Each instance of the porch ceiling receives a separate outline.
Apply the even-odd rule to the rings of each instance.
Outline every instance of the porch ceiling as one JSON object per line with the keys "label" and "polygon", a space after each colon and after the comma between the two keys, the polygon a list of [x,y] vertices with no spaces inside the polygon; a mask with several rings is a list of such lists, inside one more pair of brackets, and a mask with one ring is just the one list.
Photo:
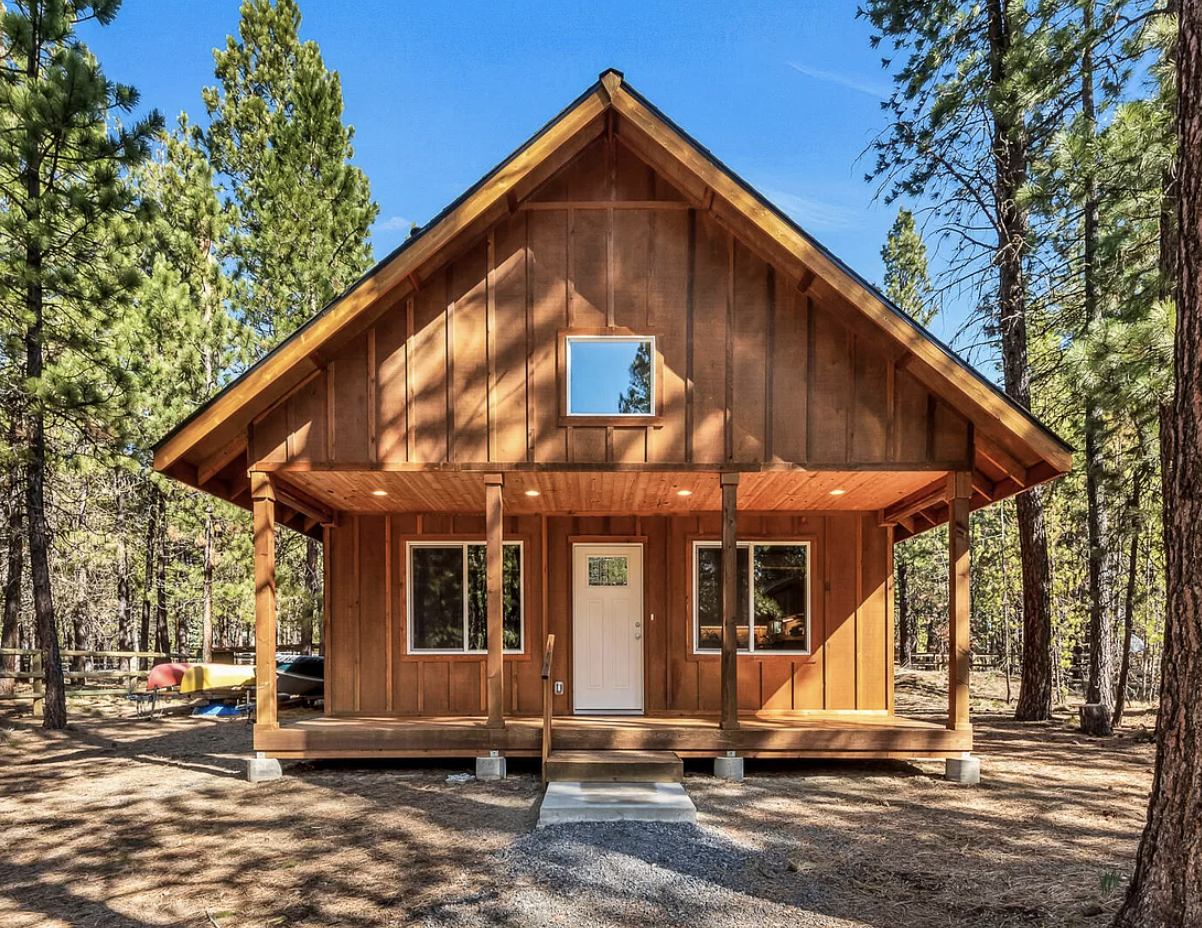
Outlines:
{"label": "porch ceiling", "polygon": [[[721,509],[721,493],[718,472],[539,471],[510,471],[505,474],[504,501],[506,514],[561,513],[682,513]],[[337,510],[359,512],[483,512],[486,504],[482,471],[384,471],[278,470],[273,476]],[[786,471],[742,472],[738,493],[738,509],[747,511],[882,510],[945,478],[940,471]]]}

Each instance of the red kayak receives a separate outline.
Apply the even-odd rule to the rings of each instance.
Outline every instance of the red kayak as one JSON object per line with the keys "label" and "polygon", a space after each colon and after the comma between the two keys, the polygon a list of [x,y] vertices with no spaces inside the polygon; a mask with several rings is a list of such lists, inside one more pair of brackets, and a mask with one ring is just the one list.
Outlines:
{"label": "red kayak", "polygon": [[148,691],[179,686],[185,674],[192,665],[188,663],[162,663],[152,667],[147,678],[146,687]]}

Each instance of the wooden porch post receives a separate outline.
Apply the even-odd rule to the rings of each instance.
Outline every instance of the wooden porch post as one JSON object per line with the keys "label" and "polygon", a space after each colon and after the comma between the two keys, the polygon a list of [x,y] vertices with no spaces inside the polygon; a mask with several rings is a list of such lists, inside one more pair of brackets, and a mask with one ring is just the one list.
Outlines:
{"label": "wooden porch post", "polygon": [[503,714],[503,595],[502,591],[503,555],[503,474],[489,474],[484,477],[486,496],[486,527],[487,619],[487,721],[488,727],[501,728],[505,726]]}
{"label": "wooden porch post", "polygon": [[970,730],[969,689],[971,666],[970,623],[970,569],[969,510],[972,487],[972,476],[970,472],[951,472],[948,479],[949,532],[949,682],[947,727],[952,730]]}
{"label": "wooden porch post", "polygon": [[738,729],[737,658],[738,585],[737,576],[737,490],[739,479],[739,473],[723,473],[720,478],[722,494],[722,525],[721,558],[723,603],[722,607],[723,625],[721,663],[721,729]]}
{"label": "wooden porch post", "polygon": [[277,709],[276,649],[277,637],[275,556],[275,493],[268,473],[251,472],[253,508],[253,533],[255,600],[256,726],[278,728]]}

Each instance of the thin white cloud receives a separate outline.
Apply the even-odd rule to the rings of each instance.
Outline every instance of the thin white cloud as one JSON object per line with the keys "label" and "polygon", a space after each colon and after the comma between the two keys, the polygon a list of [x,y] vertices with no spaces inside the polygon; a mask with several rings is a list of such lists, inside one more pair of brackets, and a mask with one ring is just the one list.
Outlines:
{"label": "thin white cloud", "polygon": [[809,231],[844,231],[856,229],[863,225],[863,213],[843,205],[827,201],[818,200],[769,187],[760,187],[763,194],[772,202]]}
{"label": "thin white cloud", "polygon": [[411,227],[413,223],[409,218],[397,215],[376,224],[375,231],[380,232],[385,232],[408,231]]}
{"label": "thin white cloud", "polygon": [[836,72],[816,69],[801,65],[790,61],[788,65],[797,72],[819,81],[835,84],[873,97],[880,100],[887,100],[890,95],[889,90],[884,86],[868,80]]}

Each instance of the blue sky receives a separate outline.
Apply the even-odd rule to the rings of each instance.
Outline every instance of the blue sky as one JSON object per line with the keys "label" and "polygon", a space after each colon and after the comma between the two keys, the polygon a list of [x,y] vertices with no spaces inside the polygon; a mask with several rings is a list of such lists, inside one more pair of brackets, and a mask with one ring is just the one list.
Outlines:
{"label": "blue sky", "polygon": [[[413,4],[380,0],[300,0],[303,38],[319,42],[327,67],[341,72],[347,121],[356,127],[356,163],[366,171],[382,211],[373,232],[375,255],[381,257],[403,240],[411,222],[424,223],[523,141],[611,66],[623,70],[628,81],[854,268],[878,283],[882,274],[879,252],[897,209],[873,200],[873,187],[862,179],[870,159],[859,157],[884,121],[880,106],[891,85],[868,41],[868,26],[854,17],[855,0],[787,2],[611,2],[604,4],[477,1]],[[126,0],[114,25],[83,32],[111,78],[137,86],[145,106],[161,109],[170,124],[182,110],[203,123],[202,87],[214,83],[212,50],[238,29],[238,0]],[[950,307],[932,328],[949,341],[963,321],[964,307]]]}

